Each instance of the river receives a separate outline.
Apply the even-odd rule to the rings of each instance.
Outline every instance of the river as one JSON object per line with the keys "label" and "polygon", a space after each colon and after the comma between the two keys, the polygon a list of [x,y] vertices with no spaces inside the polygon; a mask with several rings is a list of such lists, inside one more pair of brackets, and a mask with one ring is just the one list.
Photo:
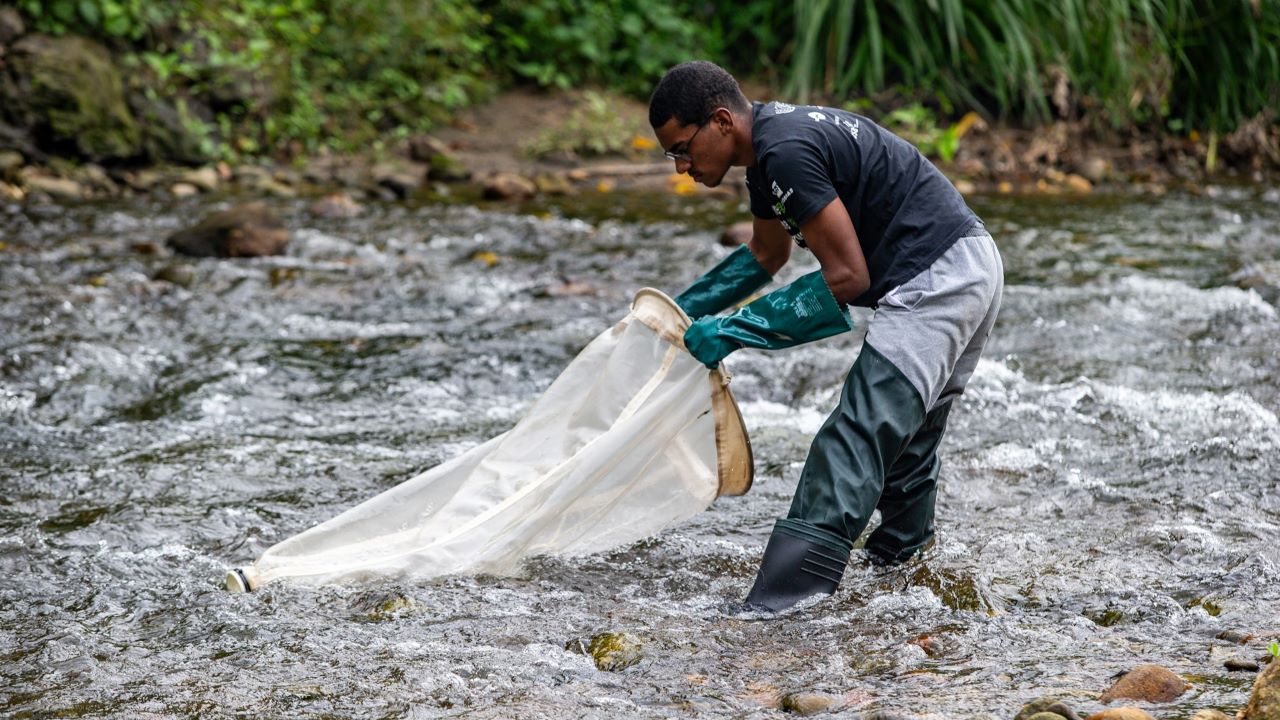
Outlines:
{"label": "river", "polygon": [[[314,589],[279,583],[247,595],[222,589],[224,569],[508,428],[587,341],[622,316],[632,291],[646,285],[674,292],[723,254],[714,231],[742,208],[713,201],[590,196],[516,213],[497,207],[373,204],[361,219],[316,220],[299,200],[272,204],[295,233],[287,255],[271,259],[182,261],[154,251],[167,235],[217,206],[210,201],[0,208],[0,715],[11,717],[779,717],[778,695],[799,690],[834,695],[848,718],[879,709],[913,718],[1010,718],[1030,699],[1056,694],[1085,716],[1116,673],[1143,662],[1165,665],[1193,684],[1176,702],[1145,706],[1162,720],[1243,706],[1254,674],[1227,671],[1226,657],[1258,657],[1280,627],[1280,269],[1280,190],[1226,187],[1164,196],[973,198],[1003,252],[1007,275],[1003,312],[984,359],[950,423],[938,508],[939,542],[923,558],[887,571],[854,559],[837,595],[768,623],[726,616],[721,609],[748,589],[773,519],[785,513],[810,437],[833,404],[862,332],[779,353],[742,352],[727,360],[758,461],[755,487],[652,539],[596,557],[535,560],[517,577],[465,577]],[[644,660],[622,672],[604,673],[565,645],[604,631],[633,633],[644,642]],[[786,278],[815,267],[799,252]],[[1229,633],[1257,636],[1243,647]]]}

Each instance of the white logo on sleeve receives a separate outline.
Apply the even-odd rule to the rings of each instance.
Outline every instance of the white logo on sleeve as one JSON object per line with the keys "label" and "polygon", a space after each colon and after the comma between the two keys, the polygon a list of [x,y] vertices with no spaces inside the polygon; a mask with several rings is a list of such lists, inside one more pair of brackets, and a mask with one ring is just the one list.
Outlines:
{"label": "white logo on sleeve", "polygon": [[827,119],[825,115],[820,112],[815,111],[808,113],[808,116],[815,121],[821,122]]}
{"label": "white logo on sleeve", "polygon": [[771,105],[773,109],[773,114],[778,115],[791,113],[796,109],[795,106],[781,102],[773,102]]}

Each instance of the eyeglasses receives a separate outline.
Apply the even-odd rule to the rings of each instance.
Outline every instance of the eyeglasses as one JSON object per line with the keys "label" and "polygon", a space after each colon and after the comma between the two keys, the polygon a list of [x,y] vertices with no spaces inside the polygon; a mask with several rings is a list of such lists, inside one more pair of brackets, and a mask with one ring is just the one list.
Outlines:
{"label": "eyeglasses", "polygon": [[708,117],[683,144],[685,148],[678,152],[671,150],[664,151],[664,155],[669,159],[675,161],[693,162],[689,150],[693,140],[703,128],[707,126],[711,120],[711,116]]}

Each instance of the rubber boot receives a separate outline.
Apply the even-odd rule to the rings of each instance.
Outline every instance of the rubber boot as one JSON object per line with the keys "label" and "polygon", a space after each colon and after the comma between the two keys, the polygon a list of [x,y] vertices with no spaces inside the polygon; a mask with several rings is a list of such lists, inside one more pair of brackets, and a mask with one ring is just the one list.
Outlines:
{"label": "rubber boot", "polygon": [[869,343],[865,344],[844,385],[838,406],[816,434],[798,484],[788,516],[778,526],[808,539],[848,550],[864,529],[881,499],[887,471],[894,466],[922,425],[925,415],[922,401],[914,386],[894,365]]}
{"label": "rubber boot", "polygon": [[867,538],[866,549],[877,564],[896,564],[910,558],[930,542],[935,532],[934,517],[938,477],[941,466],[937,451],[942,439],[953,401],[948,401],[928,413],[922,426],[886,475],[885,484],[878,506],[881,514],[881,525]]}
{"label": "rubber boot", "polygon": [[829,595],[835,592],[841,579],[849,558],[849,552],[834,549],[775,528],[767,544],[757,577],[745,601],[748,610],[774,612],[780,612],[809,597],[820,594]]}

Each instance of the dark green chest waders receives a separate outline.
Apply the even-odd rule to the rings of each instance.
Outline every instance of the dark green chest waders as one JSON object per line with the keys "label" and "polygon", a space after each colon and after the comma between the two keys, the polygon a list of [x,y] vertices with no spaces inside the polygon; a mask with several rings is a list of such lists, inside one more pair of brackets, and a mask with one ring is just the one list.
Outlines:
{"label": "dark green chest waders", "polygon": [[757,579],[746,600],[747,604],[777,612],[813,595],[833,593],[838,585],[854,543],[878,506],[886,520],[868,541],[868,550],[888,561],[903,559],[923,546],[933,534],[933,500],[939,463],[935,454],[951,403],[944,404],[926,416],[920,395],[910,381],[874,347],[866,342],[844,384],[838,405],[816,434],[798,484],[788,518],[778,520],[766,548]]}

